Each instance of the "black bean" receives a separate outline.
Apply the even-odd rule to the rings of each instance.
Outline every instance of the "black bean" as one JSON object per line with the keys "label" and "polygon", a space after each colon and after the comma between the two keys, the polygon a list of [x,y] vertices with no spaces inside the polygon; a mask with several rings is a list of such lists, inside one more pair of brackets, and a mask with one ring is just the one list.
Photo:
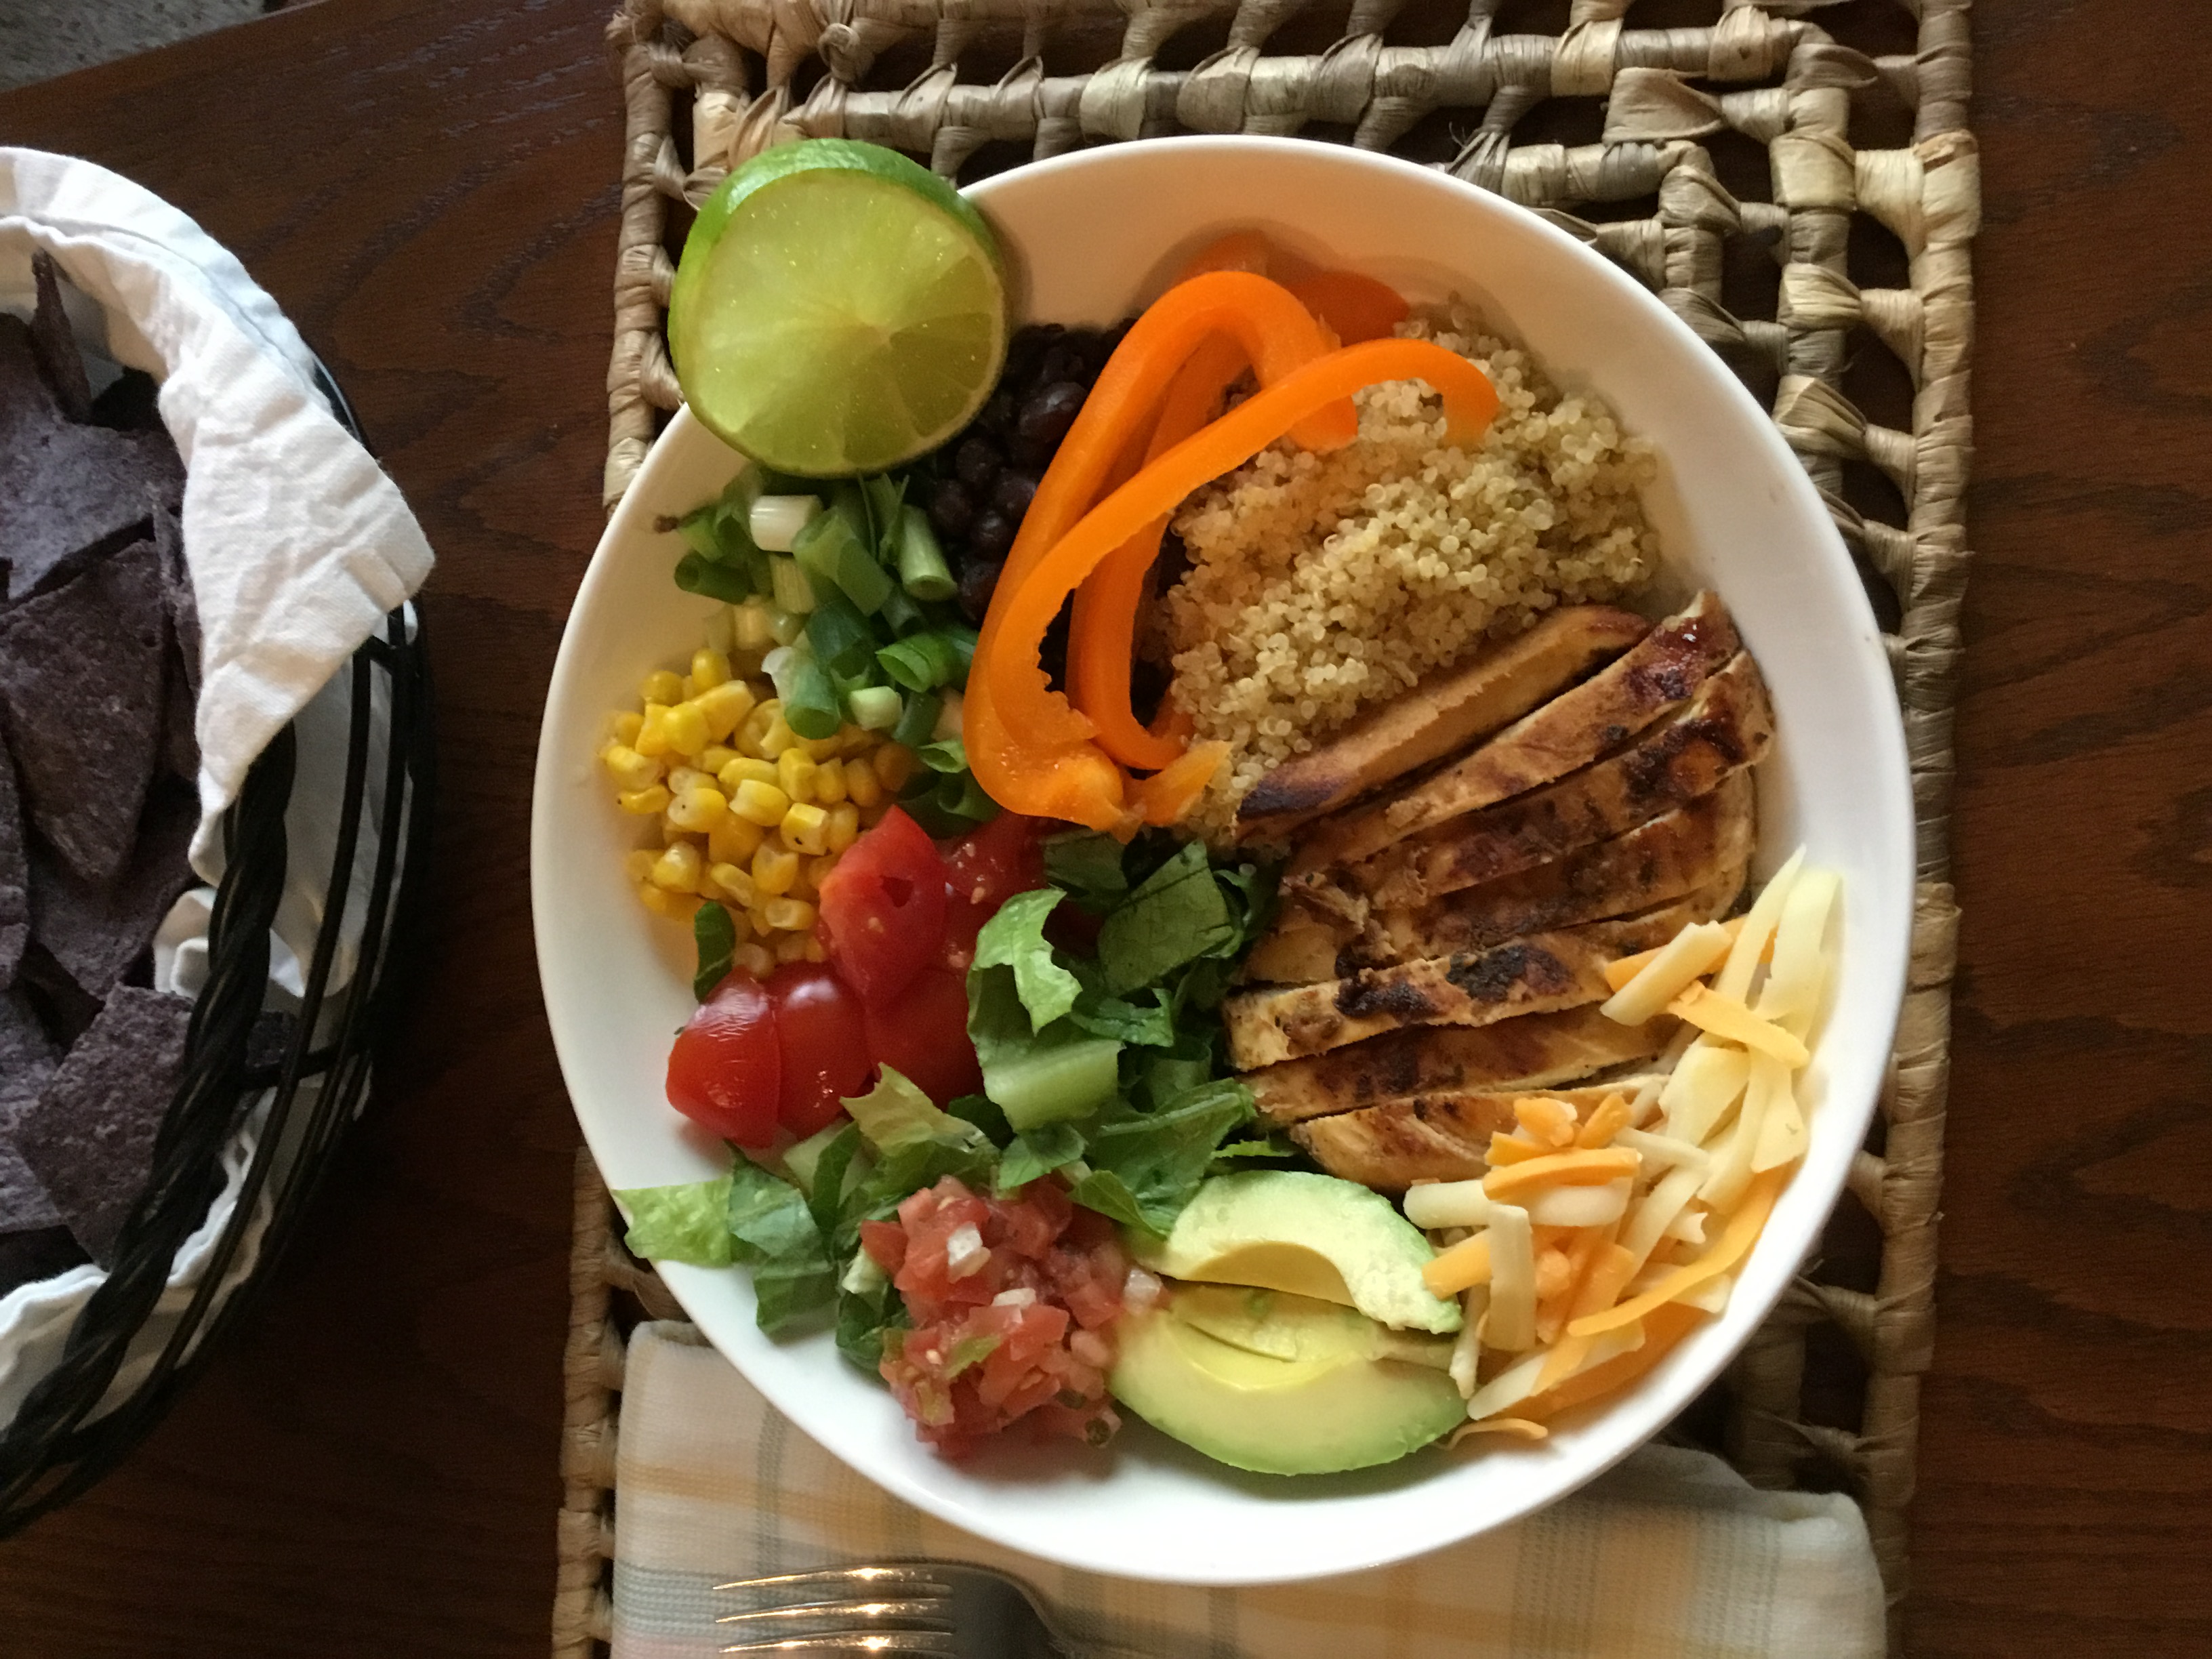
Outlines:
{"label": "black bean", "polygon": [[969,559],[962,566],[957,599],[963,614],[972,624],[981,626],[1003,568],[1002,562],[974,557]]}
{"label": "black bean", "polygon": [[1064,342],[1049,349],[1043,354],[1036,377],[1039,383],[1046,385],[1057,381],[1080,381],[1086,376],[1085,353],[1079,348]]}
{"label": "black bean", "polygon": [[1124,322],[1102,332],[1088,335],[1081,347],[1086,372],[1085,379],[1094,381],[1126,335],[1128,325]]}
{"label": "black bean", "polygon": [[1018,439],[1025,446],[1048,445],[1056,447],[1079,412],[1088,392],[1079,382],[1064,379],[1049,383],[1020,404],[1015,429]]}
{"label": "black bean", "polygon": [[973,494],[959,479],[954,478],[939,482],[929,502],[928,515],[932,525],[940,536],[951,541],[966,537],[976,517],[976,505]]}
{"label": "black bean", "polygon": [[970,543],[977,554],[988,560],[1003,560],[1011,549],[1016,532],[1015,525],[1004,514],[988,507],[975,517],[969,537]]}
{"label": "black bean", "polygon": [[1039,479],[1027,473],[1009,469],[1000,473],[989,498],[989,507],[1018,525],[1037,489]]}
{"label": "black bean", "polygon": [[988,494],[1004,467],[1006,459],[1000,447],[986,436],[977,434],[963,439],[953,454],[953,471],[960,481],[980,495]]}
{"label": "black bean", "polygon": [[1016,424],[1019,406],[1018,399],[1011,392],[1002,389],[994,394],[987,403],[976,423],[981,429],[1004,436],[1011,434]]}

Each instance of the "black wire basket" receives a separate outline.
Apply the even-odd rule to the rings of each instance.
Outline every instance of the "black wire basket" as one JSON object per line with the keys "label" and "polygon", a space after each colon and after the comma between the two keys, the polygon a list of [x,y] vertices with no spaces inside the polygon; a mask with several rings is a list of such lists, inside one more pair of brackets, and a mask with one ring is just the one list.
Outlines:
{"label": "black wire basket", "polygon": [[[326,902],[310,959],[302,964],[304,993],[282,1054],[249,1056],[249,1041],[270,986],[271,929],[289,872],[286,812],[293,799],[300,739],[288,726],[253,763],[222,825],[228,861],[209,925],[209,972],[191,1017],[183,1074],[156,1140],[153,1176],[118,1237],[113,1267],[79,1313],[58,1364],[33,1387],[0,1438],[0,1537],[76,1498],[120,1462],[167,1410],[281,1261],[331,1170],[344,1128],[362,1109],[377,1039],[391,1027],[428,850],[433,785],[432,704],[419,620],[411,605],[393,612],[350,660],[350,726]],[[265,1113],[231,1214],[208,1255],[191,1298],[143,1374],[123,1392],[115,1382],[166,1288],[178,1249],[204,1223],[223,1183],[222,1152],[246,1115]],[[360,934],[351,979],[338,991],[330,987],[349,921],[358,917]],[[359,439],[361,428],[337,386],[318,363],[316,382],[345,428]],[[262,1228],[248,1273],[228,1283],[257,1222]],[[371,780],[381,778],[381,800],[371,810]]]}

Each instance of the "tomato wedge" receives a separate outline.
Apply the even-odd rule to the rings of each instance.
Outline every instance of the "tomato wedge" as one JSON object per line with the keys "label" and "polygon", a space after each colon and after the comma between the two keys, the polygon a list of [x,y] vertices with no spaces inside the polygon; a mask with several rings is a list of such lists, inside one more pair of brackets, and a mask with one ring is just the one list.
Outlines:
{"label": "tomato wedge", "polygon": [[939,964],[925,969],[897,999],[866,1006],[868,1050],[877,1063],[890,1066],[909,1079],[940,1107],[963,1095],[981,1092],[980,1062],[967,1031],[968,1003],[964,974]]}
{"label": "tomato wedge", "polygon": [[763,1149],[775,1141],[784,1066],[774,1007],[767,990],[749,975],[738,971],[724,980],[678,1035],[670,1054],[665,1086],[670,1104],[718,1136],[749,1148]]}
{"label": "tomato wedge", "polygon": [[784,1127],[802,1139],[826,1127],[842,1113],[842,1100],[865,1091],[872,1064],[867,1031],[860,1001],[837,975],[818,964],[794,963],[779,967],[767,983],[767,994],[773,1005],[781,1061],[778,1116]]}
{"label": "tomato wedge", "polygon": [[1003,812],[951,844],[945,855],[950,890],[945,929],[945,962],[963,973],[973,960],[976,938],[982,926],[1011,896],[1043,886],[1045,875],[1041,843],[1043,820],[1012,812]]}
{"label": "tomato wedge", "polygon": [[870,1006],[894,1000],[939,954],[945,930],[947,869],[933,842],[909,816],[895,807],[849,848],[821,884],[818,908],[825,946],[842,975]]}

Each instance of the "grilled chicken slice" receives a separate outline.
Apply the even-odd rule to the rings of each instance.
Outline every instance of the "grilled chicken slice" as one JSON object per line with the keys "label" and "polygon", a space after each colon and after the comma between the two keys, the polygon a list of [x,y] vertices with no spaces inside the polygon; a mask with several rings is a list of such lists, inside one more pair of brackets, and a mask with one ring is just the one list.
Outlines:
{"label": "grilled chicken slice", "polygon": [[[1451,1181],[1480,1178],[1489,1168],[1486,1153],[1492,1134],[1515,1128],[1514,1101],[1533,1090],[1449,1094],[1396,1101],[1299,1123],[1291,1135],[1330,1174],[1395,1194],[1422,1180]],[[1571,1103],[1583,1118],[1608,1096],[1620,1092],[1632,1097],[1651,1079],[1639,1074],[1572,1089],[1540,1091]]]}
{"label": "grilled chicken slice", "polygon": [[1248,979],[1289,983],[1313,982],[1397,962],[1486,949],[1510,939],[1626,915],[1680,899],[1695,900],[1693,921],[1724,914],[1739,891],[1754,836],[1754,793],[1747,773],[1736,773],[1706,794],[1628,833],[1504,879],[1469,888],[1418,909],[1377,909],[1358,927],[1310,907],[1297,895],[1285,901],[1273,926],[1251,951],[1245,969]]}
{"label": "grilled chicken slice", "polygon": [[1764,757],[1773,732],[1770,700],[1759,670],[1747,653],[1741,653],[1701,685],[1687,706],[1626,750],[1542,789],[1449,822],[1345,872],[1346,884],[1371,894],[1379,906],[1407,909],[1478,884],[1498,880],[1613,837],[1706,794]]}
{"label": "grilled chicken slice", "polygon": [[1285,1062],[1244,1076],[1262,1119],[1279,1127],[1402,1098],[1508,1089],[1546,1089],[1660,1054],[1675,1023],[1664,1016],[1639,1027],[1620,1024],[1588,1006],[1504,1020],[1483,1027],[1428,1027],[1389,1033],[1319,1055]]}
{"label": "grilled chicken slice", "polygon": [[1672,905],[1645,915],[1513,939],[1491,949],[1407,961],[1316,983],[1248,991],[1230,997],[1222,1006],[1231,1062],[1240,1073],[1334,1049],[1384,1032],[1425,1025],[1485,1026],[1513,1016],[1566,1009],[1598,1002],[1611,994],[1601,971],[1607,962],[1663,944],[1683,925]]}
{"label": "grilled chicken slice", "polygon": [[1237,818],[1240,839],[1276,840],[1302,823],[1457,750],[1535,708],[1643,638],[1650,625],[1632,613],[1612,607],[1581,605],[1553,612],[1520,635],[1428,679],[1364,716],[1328,743],[1268,772],[1243,800]]}
{"label": "grilled chicken slice", "polygon": [[1754,789],[1748,774],[1739,772],[1707,794],[1623,835],[1516,875],[1460,891],[1420,908],[1377,911],[1363,933],[1346,947],[1343,959],[1354,967],[1486,949],[1505,939],[1638,913],[1706,888],[1736,872],[1727,898],[1731,901],[1754,843]]}
{"label": "grilled chicken slice", "polygon": [[1390,798],[1320,823],[1299,848],[1286,884],[1329,886],[1328,868],[1368,860],[1409,836],[1553,781],[1599,759],[1692,696],[1700,684],[1737,653],[1741,641],[1718,597],[1707,590],[1595,675],[1517,720],[1470,753]]}

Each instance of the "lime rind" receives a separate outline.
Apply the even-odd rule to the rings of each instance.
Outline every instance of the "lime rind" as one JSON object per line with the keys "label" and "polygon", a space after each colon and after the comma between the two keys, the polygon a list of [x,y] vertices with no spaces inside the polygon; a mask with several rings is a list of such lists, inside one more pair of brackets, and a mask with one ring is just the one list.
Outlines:
{"label": "lime rind", "polygon": [[669,338],[678,377],[696,416],[731,445],[775,470],[820,477],[883,471],[936,447],[972,421],[997,380],[1008,333],[1002,258],[986,222],[948,183],[894,152],[848,140],[811,140],[770,149],[731,174],[707,202],[688,239],[670,302]]}

